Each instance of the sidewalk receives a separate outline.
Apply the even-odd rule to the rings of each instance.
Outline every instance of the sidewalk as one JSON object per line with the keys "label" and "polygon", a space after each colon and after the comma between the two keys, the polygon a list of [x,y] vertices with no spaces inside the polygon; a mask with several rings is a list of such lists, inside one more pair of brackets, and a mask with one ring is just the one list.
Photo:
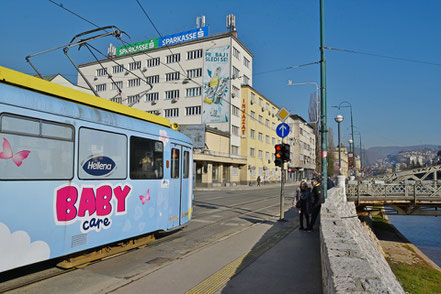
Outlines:
{"label": "sidewalk", "polygon": [[[279,223],[275,226],[282,226],[281,231],[270,237],[272,245],[268,250],[232,278],[218,293],[322,293],[321,263],[320,256],[320,239],[319,235],[318,224],[313,232],[298,231],[298,217],[292,208],[286,215],[287,223]],[[280,232],[288,231],[286,236],[279,239]],[[258,250],[256,245],[250,252],[251,256],[254,250]]]}

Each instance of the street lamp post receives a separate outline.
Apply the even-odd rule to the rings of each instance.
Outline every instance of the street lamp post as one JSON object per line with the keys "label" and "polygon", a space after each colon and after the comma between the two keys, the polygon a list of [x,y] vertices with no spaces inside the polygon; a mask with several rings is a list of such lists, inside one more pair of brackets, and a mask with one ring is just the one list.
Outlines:
{"label": "street lamp post", "polygon": [[[354,138],[354,134],[353,117],[352,106],[350,102],[346,101],[342,101],[338,106],[331,106],[340,110],[341,108],[350,107],[351,121],[351,125],[352,141],[355,142]],[[354,149],[352,150],[354,153],[355,154],[355,144],[353,147]],[[343,106],[341,105],[344,104],[349,104],[345,106]]]}
{"label": "street lamp post", "polygon": [[319,98],[319,87],[317,82],[307,82],[293,83],[292,80],[288,80],[288,86],[305,85],[315,85],[316,89],[316,106],[315,117],[315,121],[309,123],[318,123],[319,121],[318,117],[319,105],[318,96]]}
{"label": "street lamp post", "polygon": [[[354,143],[352,139],[349,139],[348,144],[349,142],[349,148],[350,146],[349,150],[352,150],[353,147],[352,146],[353,142]],[[352,152],[352,164],[353,162],[354,163],[355,157],[354,159],[355,152]],[[350,174],[350,175],[354,175],[353,174],[354,165],[353,163]],[[349,161],[348,163],[348,168],[349,166]]]}
{"label": "street lamp post", "polygon": [[338,124],[338,137],[339,155],[339,175],[343,175],[341,173],[341,139],[340,124],[344,119],[345,118],[341,115],[337,115],[335,118],[335,120]]}

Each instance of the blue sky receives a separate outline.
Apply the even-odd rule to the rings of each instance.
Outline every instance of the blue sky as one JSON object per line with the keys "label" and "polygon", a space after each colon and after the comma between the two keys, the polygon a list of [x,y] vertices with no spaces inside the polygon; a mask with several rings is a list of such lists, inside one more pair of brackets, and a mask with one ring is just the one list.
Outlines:
{"label": "blue sky", "polygon": [[[205,15],[210,34],[226,32],[225,17],[231,13],[236,14],[236,24],[239,38],[254,54],[254,75],[253,87],[272,101],[306,118],[310,95],[315,91],[314,86],[287,86],[288,80],[295,82],[320,82],[320,70],[319,65],[267,73],[263,72],[311,62],[319,61],[319,0],[264,1],[151,1],[139,0],[163,36],[195,28],[196,16]],[[346,118],[341,127],[344,143],[350,138],[350,115],[348,107],[339,111],[331,106],[346,100],[353,105],[354,123],[362,136],[364,146],[405,146],[423,144],[441,144],[439,128],[441,124],[441,66],[437,66],[326,50],[327,71],[328,126],[336,129],[335,116],[340,113]],[[441,20],[439,16],[441,1],[435,0],[417,1],[381,1],[327,0],[325,4],[325,40],[326,46],[441,64]],[[74,35],[95,27],[47,1],[22,0],[2,2],[0,25],[2,40],[0,48],[0,65],[20,71],[33,74],[32,68],[25,61],[25,56],[68,43]],[[130,34],[132,43],[157,37],[156,32],[134,0],[118,1],[53,0],[98,25],[115,25]],[[76,82],[76,71],[61,51],[32,58],[33,62],[44,75],[60,73]],[[92,61],[92,57],[84,49],[79,52],[75,49],[71,52],[77,63]],[[114,40],[108,38],[94,44],[105,52],[110,41],[119,46]]]}

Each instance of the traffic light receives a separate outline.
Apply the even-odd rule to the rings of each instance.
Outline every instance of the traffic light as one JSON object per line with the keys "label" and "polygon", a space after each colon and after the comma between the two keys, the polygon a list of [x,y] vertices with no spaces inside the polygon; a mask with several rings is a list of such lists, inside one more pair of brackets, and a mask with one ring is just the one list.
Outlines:
{"label": "traffic light", "polygon": [[275,160],[274,162],[276,166],[282,167],[284,160],[283,162],[282,155],[282,149],[283,144],[278,144],[276,145],[275,146]]}
{"label": "traffic light", "polygon": [[290,161],[290,145],[288,144],[282,144],[281,153],[282,153],[281,155],[283,162],[288,161]]}

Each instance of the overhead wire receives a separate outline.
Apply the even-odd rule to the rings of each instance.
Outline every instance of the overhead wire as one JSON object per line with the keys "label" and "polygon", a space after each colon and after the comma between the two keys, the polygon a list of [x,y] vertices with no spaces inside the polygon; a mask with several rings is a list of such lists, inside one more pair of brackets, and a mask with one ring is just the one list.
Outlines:
{"label": "overhead wire", "polygon": [[[269,73],[279,71],[292,69],[299,68],[320,63],[319,61],[304,64],[285,67],[279,69],[275,69],[254,74],[252,74],[252,78],[257,75]],[[49,0],[50,2],[74,15],[98,28],[99,26],[76,13],[66,8],[61,4],[59,4],[52,0]],[[162,35],[159,31],[138,0],[136,0],[138,4],[144,13],[151,23],[154,28],[161,37],[162,39]],[[186,76],[188,80],[203,88],[204,86],[198,82],[191,78],[188,78],[185,70],[179,62],[177,62],[180,67],[184,72],[184,76]],[[127,69],[122,65],[116,62],[113,58],[108,58],[113,62],[122,67],[127,71],[139,78],[141,78],[135,74]],[[140,67],[140,71],[145,78],[143,81],[150,85],[153,89],[153,87],[148,81]],[[256,119],[249,114],[245,112],[239,108],[240,112],[244,114],[252,119]],[[107,55],[101,52],[91,45],[89,43],[89,46],[107,58]],[[118,38],[122,43],[126,49],[129,44],[120,38]],[[234,106],[231,102],[224,98],[220,99],[229,105]],[[160,63],[164,65],[170,69],[175,71],[177,70],[164,63],[160,61]],[[146,51],[141,52],[148,57],[153,58],[152,56],[147,53]],[[129,54],[131,59],[136,62],[132,54]],[[171,53],[174,54],[171,50],[167,44],[166,46]],[[238,78],[242,78],[244,75],[237,77]]]}
{"label": "overhead wire", "polygon": [[432,65],[437,66],[441,66],[441,64],[440,63],[428,62],[415,59],[402,58],[400,57],[384,55],[371,53],[364,52],[352,50],[339,48],[329,47],[324,47],[325,49],[330,50],[343,52],[357,54],[372,56],[390,59],[403,61],[416,63]]}

